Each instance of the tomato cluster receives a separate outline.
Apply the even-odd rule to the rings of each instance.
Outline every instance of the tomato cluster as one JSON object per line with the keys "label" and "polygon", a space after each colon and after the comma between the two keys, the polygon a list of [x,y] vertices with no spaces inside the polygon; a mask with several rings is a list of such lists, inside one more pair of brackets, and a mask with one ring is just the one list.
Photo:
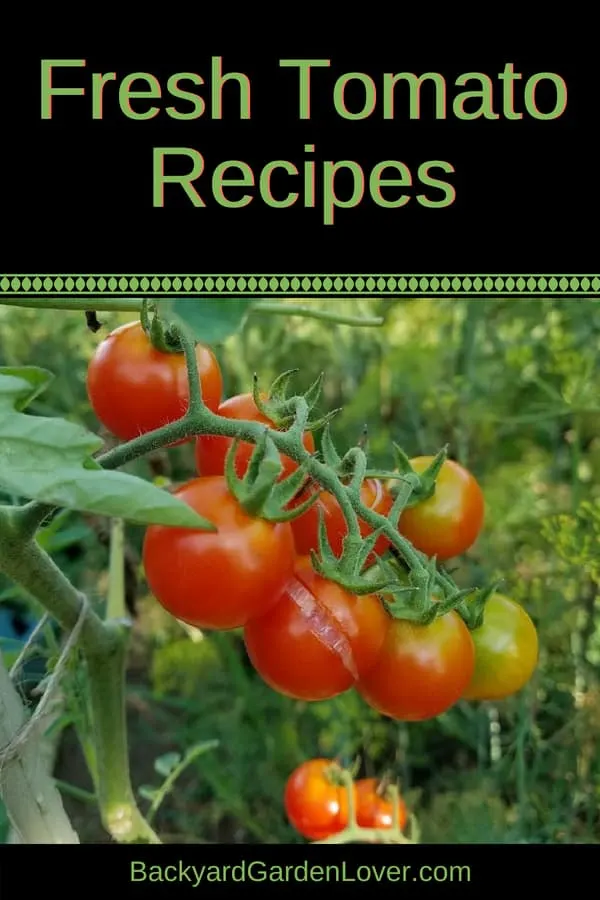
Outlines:
{"label": "tomato cluster", "polygon": [[[319,548],[319,524],[322,520],[333,554],[341,555],[348,526],[336,497],[315,485],[300,493],[291,506],[299,506],[313,491],[318,491],[317,501],[291,522],[275,522],[248,512],[230,489],[224,465],[233,438],[202,434],[195,439],[196,476],[178,489],[175,495],[216,526],[214,533],[154,524],[146,529],[142,558],[149,587],[162,606],[177,619],[202,629],[242,629],[247,654],[256,671],[271,688],[291,698],[306,701],[327,700],[353,688],[377,711],[396,720],[418,721],[438,716],[460,700],[500,699],[521,689],[537,666],[537,632],[527,613],[510,599],[496,594],[487,604],[483,625],[471,631],[457,611],[450,611],[426,625],[393,616],[375,593],[357,595],[314,571],[310,554]],[[127,440],[179,419],[186,411],[189,398],[184,355],[157,351],[139,322],[116,329],[100,344],[88,370],[89,399],[99,419],[116,437]],[[460,555],[473,545],[484,523],[484,494],[473,476],[457,462],[446,460],[441,466],[432,495],[402,512],[397,529],[420,552],[444,560]],[[252,393],[222,399],[222,373],[211,350],[199,345],[196,354],[204,402],[217,416],[275,426],[257,406]],[[364,507],[385,517],[394,503],[390,484],[369,476],[362,483],[361,500]],[[254,445],[241,441],[235,452],[234,466],[240,479],[246,474]],[[389,536],[379,536],[370,561],[389,550]],[[282,454],[281,479],[295,472],[298,463]],[[423,473],[431,464],[432,456],[410,460],[414,472]],[[312,433],[307,429],[302,442],[310,454],[316,450]],[[359,521],[362,537],[372,533],[369,523]]]}
{"label": "tomato cluster", "polygon": [[[288,821],[298,833],[310,841],[321,841],[340,833],[349,826],[349,788],[339,777],[341,769],[334,761],[317,757],[300,764],[291,774],[286,783],[284,795],[284,805]],[[391,795],[384,782],[374,778],[363,778],[358,780],[351,779],[350,788],[354,802],[356,824],[361,828],[383,830],[392,828],[395,822],[402,832],[408,822],[408,812],[405,802],[399,794]],[[393,804],[397,805],[395,818]]]}

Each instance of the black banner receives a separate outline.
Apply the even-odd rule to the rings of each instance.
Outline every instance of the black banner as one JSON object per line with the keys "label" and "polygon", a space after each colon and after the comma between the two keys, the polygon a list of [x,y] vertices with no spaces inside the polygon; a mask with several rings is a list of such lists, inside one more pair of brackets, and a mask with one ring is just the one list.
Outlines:
{"label": "black banner", "polygon": [[558,885],[576,871],[581,880],[595,875],[597,848],[593,846],[501,845],[450,846],[446,845],[386,846],[359,845],[299,846],[254,846],[222,845],[108,847],[5,847],[0,850],[0,896],[11,899],[26,884],[28,889],[47,891],[51,873],[70,873],[60,880],[61,895],[66,899],[80,897],[83,889],[106,890],[125,897],[148,897],[201,892],[203,896],[242,896],[253,890],[273,896],[294,888],[311,895],[330,896],[333,890],[352,896],[424,896],[480,896],[487,890],[542,890]]}

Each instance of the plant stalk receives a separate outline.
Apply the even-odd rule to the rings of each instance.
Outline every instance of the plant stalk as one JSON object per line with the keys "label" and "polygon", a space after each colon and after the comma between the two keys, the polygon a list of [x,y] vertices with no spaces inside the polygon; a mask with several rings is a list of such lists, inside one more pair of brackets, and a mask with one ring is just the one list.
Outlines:
{"label": "plant stalk", "polygon": [[104,627],[110,641],[99,653],[89,652],[86,657],[89,691],[96,751],[97,784],[96,789],[103,824],[114,839],[124,843],[159,843],[158,837],[139,811],[131,785],[129,769],[125,695],[125,667],[129,628],[120,623],[106,622]]}
{"label": "plant stalk", "polygon": [[[80,647],[86,662],[90,685],[91,711],[95,737],[97,780],[96,789],[103,821],[112,837],[123,842],[158,842],[158,838],[144,820],[136,804],[130,781],[125,714],[125,657],[127,642],[127,630],[122,623],[104,622],[89,608],[81,629]],[[19,532],[19,521],[11,508],[0,509],[0,571],[39,601],[64,629],[71,631],[80,618],[85,600],[40,546]]]}

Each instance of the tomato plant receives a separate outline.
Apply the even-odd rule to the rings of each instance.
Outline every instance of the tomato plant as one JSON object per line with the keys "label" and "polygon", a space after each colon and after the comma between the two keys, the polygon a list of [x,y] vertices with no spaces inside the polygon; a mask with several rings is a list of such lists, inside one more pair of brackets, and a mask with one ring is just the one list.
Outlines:
{"label": "tomato plant", "polygon": [[[292,526],[296,548],[299,554],[309,554],[311,550],[317,551],[319,546],[318,538],[320,515],[323,515],[329,545],[336,556],[340,556],[343,548],[343,541],[348,531],[347,524],[340,506],[335,497],[328,492],[320,491],[318,500],[300,516],[292,521]],[[385,516],[389,513],[393,504],[393,497],[379,479],[369,478],[363,481],[360,491],[361,502],[368,509]],[[381,556],[389,548],[389,539],[384,534],[377,539],[373,553]],[[374,530],[362,520],[359,522],[361,534],[365,539]],[[308,494],[304,493],[297,502],[303,501]],[[372,553],[369,561],[373,561]]]}
{"label": "tomato plant", "polygon": [[[375,778],[364,778],[355,782],[356,810],[356,817],[357,823],[360,827],[378,829],[392,828],[394,821],[394,803],[379,780]],[[408,820],[408,813],[406,805],[402,797],[398,796],[397,801],[398,825],[401,830],[405,828]]]}
{"label": "tomato plant", "polygon": [[[119,327],[113,331],[98,345],[87,369],[87,389],[90,403],[99,421],[114,435],[122,440],[127,441],[180,419],[187,411],[189,400],[188,384],[184,354],[163,352],[154,347],[138,320]],[[219,365],[211,349],[198,343],[195,351],[204,402],[209,409],[216,411],[221,400],[222,388],[222,377]]]}
{"label": "tomato plant", "polygon": [[[442,561],[461,555],[474,544],[483,526],[485,509],[483,494],[479,485],[471,473],[454,461],[445,460],[437,477],[434,494],[416,505],[408,508],[401,514],[398,529],[415,547],[430,557],[435,556]],[[433,461],[432,456],[422,456],[410,460],[413,470],[421,475]]]}
{"label": "tomato plant", "polygon": [[230,629],[243,626],[250,618],[265,612],[275,601],[277,594],[293,570],[295,556],[292,531],[288,523],[274,524],[247,514],[231,494],[224,477],[215,476],[191,480],[174,493],[177,497],[218,527],[218,532],[199,531],[153,524],[147,528],[143,548],[143,562],[148,583],[155,597],[167,611],[177,618],[199,628],[214,629]]}
{"label": "tomato plant", "polygon": [[348,825],[348,794],[345,786],[335,781],[335,764],[328,759],[318,758],[305,761],[294,770],[287,780],[284,795],[284,805],[289,822],[299,834],[310,840],[322,840],[343,830]]}
{"label": "tomato plant", "polygon": [[379,712],[391,718],[406,721],[418,721],[436,717],[454,705],[462,696],[474,672],[475,652],[470,632],[459,615],[453,611],[425,625],[415,624],[403,619],[394,619],[388,629],[383,646],[375,664],[360,679],[358,689],[365,700]]}
{"label": "tomato plant", "polygon": [[302,556],[297,562],[293,573],[284,586],[277,602],[263,616],[254,618],[245,627],[244,638],[250,660],[265,682],[278,692],[294,698],[310,701],[328,699],[348,690],[375,662],[383,644],[390,619],[379,599],[371,594],[354,596],[337,584],[321,577],[314,571],[308,558]]}
{"label": "tomato plant", "polygon": [[[498,699],[519,690],[534,670],[538,652],[536,631],[525,611],[506,598],[493,595],[477,628],[480,606],[469,606],[450,573],[423,554],[446,560],[472,547],[484,523],[482,489],[468,470],[448,460],[446,451],[412,460],[413,471],[426,476],[399,485],[408,504],[410,487],[423,499],[438,472],[432,496],[402,510],[397,530],[390,470],[373,468],[364,445],[338,452],[328,427],[333,412],[312,418],[320,397],[321,377],[303,394],[288,396],[289,372],[279,375],[261,401],[253,392],[222,398],[222,374],[213,351],[198,340],[216,343],[235,333],[252,309],[254,299],[127,301],[104,294],[101,308],[81,316],[82,327],[101,328],[96,312],[139,309],[140,319],[112,331],[97,347],[87,367],[87,391],[98,420],[121,442],[104,450],[103,439],[67,418],[41,418],[25,408],[49,383],[50,372],[27,365],[0,368],[0,571],[3,594],[34,598],[67,634],[50,648],[53,661],[45,691],[69,686],[68,654],[76,647],[86,667],[91,730],[82,735],[103,826],[116,841],[160,843],[152,822],[163,794],[157,788],[146,818],[140,811],[130,776],[125,726],[127,627],[131,556],[127,523],[146,527],[141,555],[148,585],[158,604],[179,621],[206,630],[242,630],[247,656],[258,677],[246,682],[239,666],[228,685],[227,702],[238,705],[234,692],[262,681],[278,693],[305,702],[328,700],[354,688],[374,710],[391,719],[416,722],[439,716],[460,699]],[[403,800],[373,777],[354,782],[354,774],[320,757],[297,768],[286,785],[286,810],[290,821],[307,839],[352,842],[356,837],[381,842],[415,842],[401,832],[409,816]],[[3,799],[35,843],[51,828],[58,843],[73,842],[55,782],[49,776],[40,786],[22,750],[44,704],[8,733],[1,711],[21,701],[0,656],[0,765],[8,778],[22,766],[27,778],[0,784]],[[107,602],[91,603],[60,569],[50,553],[62,544],[60,509],[85,515],[90,522],[110,520]],[[170,491],[125,469],[158,450],[167,450],[184,440],[195,441],[164,467],[170,478],[186,482]],[[193,756],[188,753],[179,762],[157,766],[171,783]],[[389,452],[405,475],[411,463],[398,445]],[[373,523],[388,520],[387,532],[371,547]],[[364,569],[393,546],[395,560]],[[36,803],[19,804],[22,786],[31,787]],[[318,546],[321,520],[333,554]],[[284,310],[270,301],[261,305],[261,315]],[[36,821],[30,810],[43,807],[52,812]],[[290,305],[298,314],[311,315],[310,309]],[[200,754],[217,743],[203,740]],[[318,455],[312,435],[320,428]],[[230,661],[240,665],[230,641]],[[344,741],[353,738],[343,720]],[[490,592],[478,595],[482,607]],[[68,304],[84,302],[72,295]]]}
{"label": "tomato plant", "polygon": [[[233,442],[232,438],[220,435],[200,435],[196,441],[196,464],[199,475],[223,475],[226,456]],[[273,423],[257,408],[253,395],[248,393],[227,398],[218,408],[218,415],[228,419],[252,421],[273,427]],[[253,450],[253,445],[246,441],[240,441],[235,456],[235,468],[237,473],[241,478],[246,473]],[[296,462],[284,454],[280,454],[282,465],[281,479],[287,476],[297,469]],[[314,438],[310,432],[305,432],[303,439],[304,448],[312,454],[315,450]]]}
{"label": "tomato plant", "polygon": [[485,604],[483,624],[472,631],[475,650],[475,669],[469,684],[463,694],[464,699],[475,700],[500,700],[520,691],[530,679],[537,665],[538,657],[538,635],[533,621],[522,606],[506,596],[496,593]]}

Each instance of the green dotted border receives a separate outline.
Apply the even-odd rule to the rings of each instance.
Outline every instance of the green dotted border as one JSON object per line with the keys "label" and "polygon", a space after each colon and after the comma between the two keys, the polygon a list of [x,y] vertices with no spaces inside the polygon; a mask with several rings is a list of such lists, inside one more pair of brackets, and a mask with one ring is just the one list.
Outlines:
{"label": "green dotted border", "polygon": [[0,275],[0,296],[61,296],[112,295],[145,296],[226,295],[249,294],[257,296],[269,296],[287,294],[299,296],[394,295],[494,296],[500,294],[551,296],[561,295],[600,296],[600,275],[592,275],[325,275],[93,275],[75,274],[19,275]]}

